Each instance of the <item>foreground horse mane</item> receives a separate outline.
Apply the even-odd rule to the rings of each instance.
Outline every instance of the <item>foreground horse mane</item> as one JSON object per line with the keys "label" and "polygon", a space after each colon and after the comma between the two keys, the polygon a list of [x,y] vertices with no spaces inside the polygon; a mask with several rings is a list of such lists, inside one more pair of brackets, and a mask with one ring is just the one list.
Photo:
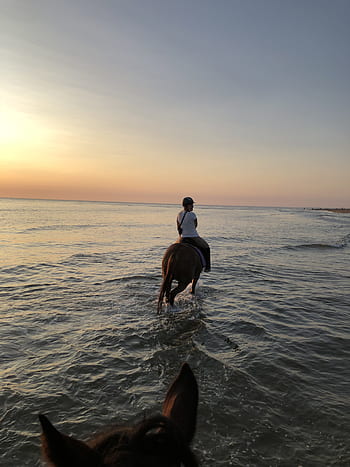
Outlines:
{"label": "foreground horse mane", "polygon": [[169,388],[164,401],[161,415],[149,418],[132,427],[122,427],[118,426],[96,436],[86,443],[60,433],[44,415],[38,415],[42,426],[42,447],[43,455],[48,464],[53,467],[195,467],[199,466],[190,448],[190,443],[193,438],[195,430],[198,400],[198,389],[196,380],[188,364],[184,363],[177,377]]}

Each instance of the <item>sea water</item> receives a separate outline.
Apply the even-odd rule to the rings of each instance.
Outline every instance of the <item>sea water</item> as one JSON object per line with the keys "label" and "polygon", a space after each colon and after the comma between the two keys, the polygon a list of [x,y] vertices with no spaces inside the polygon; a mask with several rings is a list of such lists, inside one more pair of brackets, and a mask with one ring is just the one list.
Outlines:
{"label": "sea water", "polygon": [[0,199],[0,369],[1,383],[0,466],[41,466],[38,413],[45,413],[61,431],[85,439],[105,425],[133,420],[159,412],[166,389],[184,361],[188,361],[196,375],[200,391],[197,431],[193,446],[202,466],[350,466],[349,364],[350,290],[350,215],[304,209],[204,206],[196,205],[200,235],[209,242],[212,252],[212,272],[202,274],[195,300],[186,291],[177,298],[177,312],[156,313],[157,298],[161,281],[161,262],[165,249],[176,240],[176,216],[181,207],[169,205]]}

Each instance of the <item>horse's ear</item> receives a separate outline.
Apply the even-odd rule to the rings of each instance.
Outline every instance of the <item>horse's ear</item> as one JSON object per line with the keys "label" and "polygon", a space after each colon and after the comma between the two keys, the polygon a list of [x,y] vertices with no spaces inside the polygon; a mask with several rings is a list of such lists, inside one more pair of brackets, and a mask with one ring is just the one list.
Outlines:
{"label": "horse's ear", "polygon": [[184,363],[181,368],[180,372],[169,388],[162,409],[163,415],[171,419],[178,427],[182,432],[187,443],[190,443],[195,433],[198,401],[198,386],[194,375],[191,369],[187,363]]}
{"label": "horse's ear", "polygon": [[61,467],[96,467],[102,465],[99,455],[84,443],[71,437],[65,435],[59,432],[44,415],[39,415],[39,419],[43,430],[42,437],[42,448],[46,461],[48,461],[50,466]]}

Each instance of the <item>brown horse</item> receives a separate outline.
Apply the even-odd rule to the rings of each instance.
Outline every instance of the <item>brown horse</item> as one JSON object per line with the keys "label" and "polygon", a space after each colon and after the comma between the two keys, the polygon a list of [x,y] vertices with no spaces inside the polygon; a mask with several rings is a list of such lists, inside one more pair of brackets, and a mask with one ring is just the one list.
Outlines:
{"label": "brown horse", "polygon": [[[167,302],[173,307],[176,295],[184,290],[188,284],[192,282],[191,293],[195,294],[195,288],[203,268],[203,266],[199,255],[194,247],[184,243],[174,243],[165,252],[162,262],[162,269],[163,281],[159,295],[158,306],[158,314],[161,310],[164,294]],[[172,280],[178,280],[178,286],[171,290]]]}
{"label": "brown horse", "polygon": [[90,441],[86,443],[60,433],[43,414],[39,416],[42,427],[42,448],[44,457],[50,466],[57,467],[197,467],[198,463],[189,445],[195,433],[198,398],[198,389],[196,380],[188,364],[184,363],[177,377],[169,388],[163,404],[162,415],[147,419],[133,427],[115,427],[95,437]]}

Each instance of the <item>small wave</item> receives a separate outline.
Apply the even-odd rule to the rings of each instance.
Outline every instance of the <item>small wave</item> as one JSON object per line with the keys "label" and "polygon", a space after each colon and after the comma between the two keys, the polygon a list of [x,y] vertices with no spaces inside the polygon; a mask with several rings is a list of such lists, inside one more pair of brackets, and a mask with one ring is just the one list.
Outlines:
{"label": "small wave", "polygon": [[284,247],[285,248],[290,250],[309,249],[340,249],[344,248],[349,245],[348,244],[350,239],[350,234],[349,234],[345,236],[345,237],[338,241],[334,243],[316,243],[304,244],[296,245],[292,246],[292,245]]}
{"label": "small wave", "polygon": [[41,271],[47,269],[57,268],[58,266],[57,264],[51,263],[36,263],[38,264],[30,265],[20,264],[15,266],[3,268],[0,268],[0,272],[3,274],[11,275],[12,274],[19,274],[28,273],[30,274],[34,272]]}
{"label": "small wave", "polygon": [[330,244],[316,243],[314,244],[303,244],[292,247],[288,247],[288,249],[327,249],[338,248],[342,248],[346,245],[336,244]]}
{"label": "small wave", "polygon": [[109,279],[102,282],[98,282],[94,285],[99,285],[102,283],[106,284],[124,282],[132,282],[134,281],[138,283],[139,281],[156,282],[160,282],[160,277],[153,276],[155,275],[153,274],[147,274],[143,275],[136,275],[124,276],[112,279]]}
{"label": "small wave", "polygon": [[78,253],[70,256],[64,260],[59,263],[64,266],[75,265],[80,264],[80,265],[84,264],[86,265],[99,263],[103,264],[107,262],[112,262],[110,261],[117,262],[121,260],[114,255],[116,254],[106,253]]}
{"label": "small wave", "polygon": [[22,230],[20,233],[27,233],[41,231],[65,230],[69,230],[67,231],[78,229],[84,229],[89,228],[102,227],[106,225],[98,224],[51,224],[53,225],[41,226],[33,227]]}
{"label": "small wave", "polygon": [[107,254],[103,253],[79,253],[71,255],[68,259],[68,261],[71,260],[80,259],[97,260],[95,259],[105,260],[105,259],[107,256]]}
{"label": "small wave", "polygon": [[236,238],[238,237],[228,236],[214,236],[207,238],[212,242],[236,242],[240,240]]}

